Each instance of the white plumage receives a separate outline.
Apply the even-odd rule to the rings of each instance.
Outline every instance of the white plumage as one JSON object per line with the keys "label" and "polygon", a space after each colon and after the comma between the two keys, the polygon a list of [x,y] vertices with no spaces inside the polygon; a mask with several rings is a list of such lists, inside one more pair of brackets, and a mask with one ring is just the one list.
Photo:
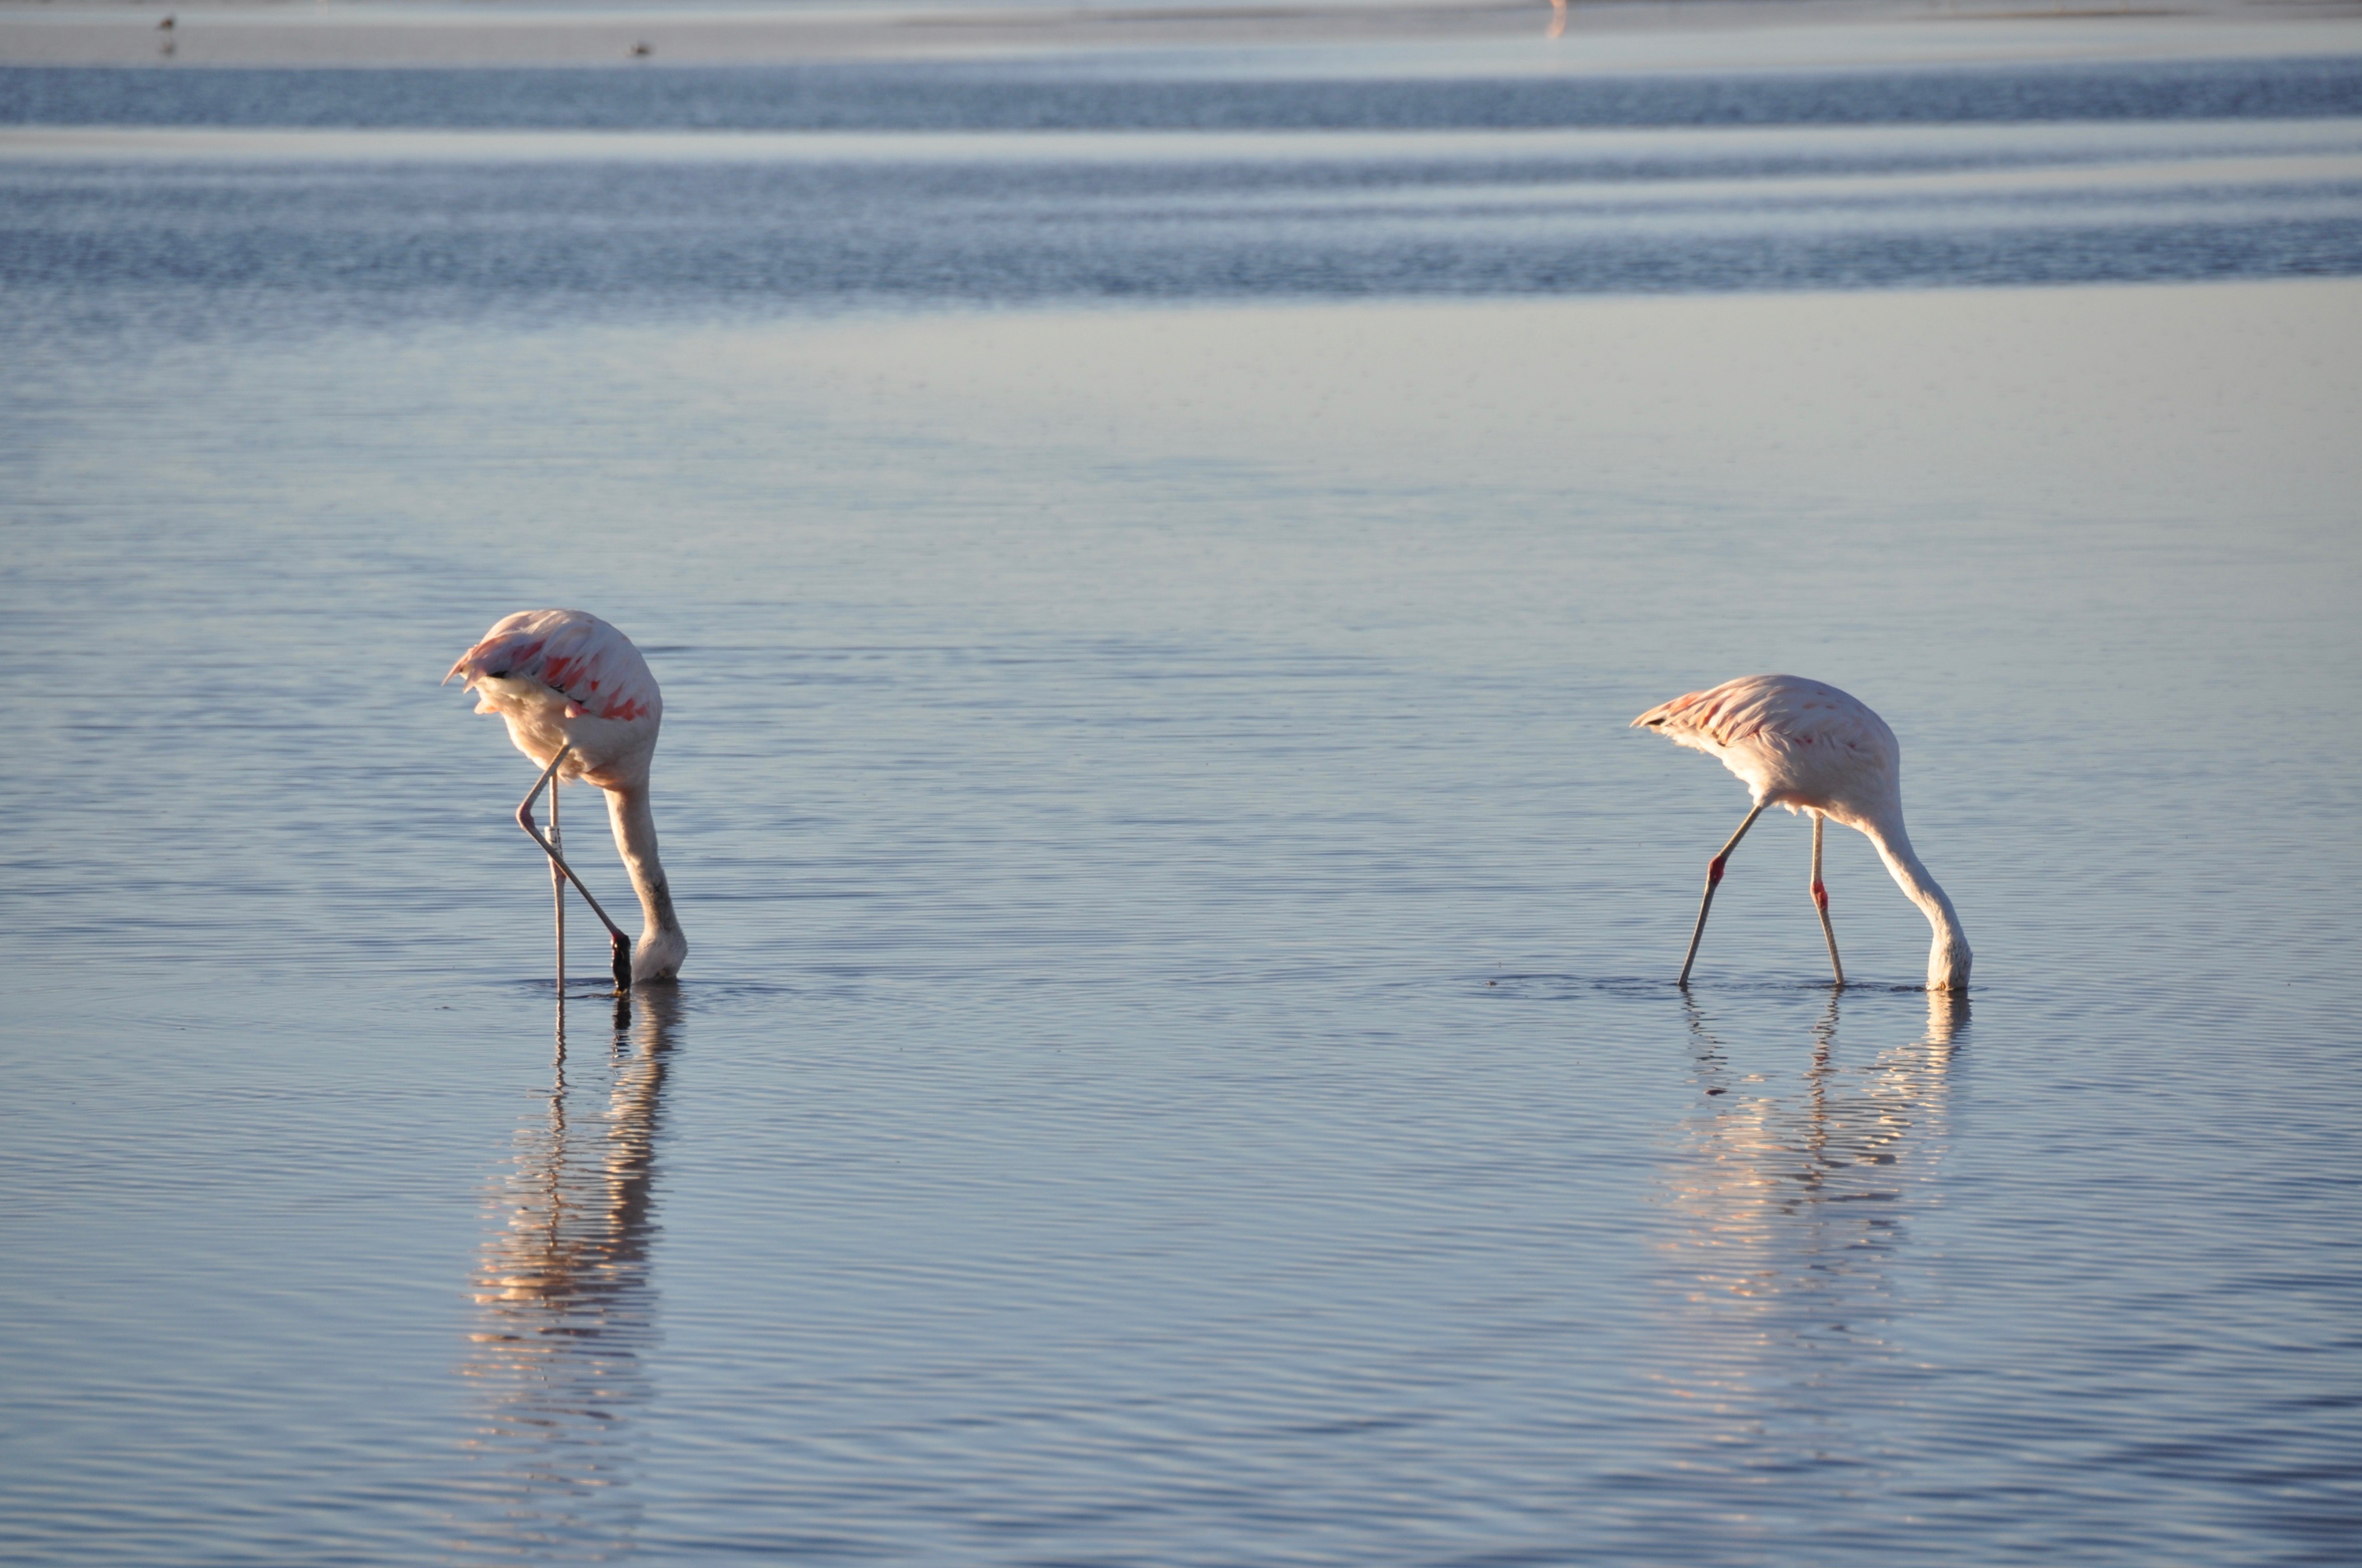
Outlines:
{"label": "white plumage", "polygon": [[[513,743],[550,776],[592,783],[604,792],[615,842],[643,906],[644,930],[627,965],[629,984],[675,978],[689,945],[678,924],[659,856],[647,785],[663,709],[661,695],[645,659],[630,640],[612,625],[580,610],[524,611],[502,619],[455,663],[446,680],[459,675],[478,699],[478,711],[502,716]],[[535,836],[566,877],[582,884],[531,821],[539,784],[518,812],[519,824]],[[618,984],[625,982],[623,935],[584,889],[584,895],[617,940]]]}
{"label": "white plumage", "polygon": [[1849,694],[1819,681],[1777,674],[1745,677],[1674,699],[1638,716],[1632,727],[1652,727],[1678,744],[1713,755],[1750,788],[1754,808],[1709,866],[1707,884],[1681,978],[1685,985],[1713,896],[1731,852],[1761,811],[1775,805],[1816,817],[1812,889],[1840,986],[1844,983],[1820,876],[1821,818],[1857,829],[1871,839],[1896,882],[1926,916],[1934,932],[1926,981],[1931,990],[1966,990],[1972,955],[1951,902],[1915,854],[1904,828],[1901,799],[1899,744],[1879,714]]}

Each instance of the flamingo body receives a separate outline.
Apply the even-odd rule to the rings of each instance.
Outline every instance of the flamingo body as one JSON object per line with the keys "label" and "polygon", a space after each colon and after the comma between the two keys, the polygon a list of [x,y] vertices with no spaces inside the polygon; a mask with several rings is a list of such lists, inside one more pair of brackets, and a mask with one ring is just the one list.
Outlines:
{"label": "flamingo body", "polygon": [[574,750],[559,775],[609,788],[646,778],[663,712],[660,690],[642,655],[623,633],[597,617],[579,611],[546,610],[518,613],[502,619],[457,661],[445,679],[462,675],[478,700],[477,712],[501,715],[516,747],[544,767],[568,744]]}
{"label": "flamingo body", "polygon": [[[1913,852],[1902,814],[1899,744],[1888,724],[1866,704],[1830,685],[1797,677],[1774,674],[1745,677],[1658,705],[1634,719],[1632,726],[1654,728],[1676,744],[1713,755],[1749,786],[1756,812],[1774,805],[1818,815],[1861,832],[1872,841],[1894,880],[1928,918],[1934,933],[1927,975],[1930,990],[1965,990],[1972,956],[1953,906]],[[1718,880],[1728,846],[1709,867],[1709,890]],[[1826,899],[1817,879],[1817,849],[1814,896],[1826,913]]]}
{"label": "flamingo body", "polygon": [[513,745],[546,770],[556,762],[559,778],[588,781],[604,792],[616,844],[643,905],[645,926],[632,956],[630,973],[634,984],[674,978],[687,952],[659,859],[647,786],[664,705],[657,682],[643,656],[623,633],[592,614],[574,610],[538,610],[507,615],[456,661],[446,679],[461,676],[478,700],[477,712],[502,716]]}

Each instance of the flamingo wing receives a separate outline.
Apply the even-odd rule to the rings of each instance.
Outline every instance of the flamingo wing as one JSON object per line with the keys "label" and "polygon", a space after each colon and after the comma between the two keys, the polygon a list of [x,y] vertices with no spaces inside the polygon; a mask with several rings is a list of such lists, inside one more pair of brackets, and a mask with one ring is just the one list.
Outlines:
{"label": "flamingo wing", "polygon": [[[539,687],[571,717],[590,716],[628,723],[660,712],[661,701],[654,677],[635,646],[617,628],[585,612],[568,610],[524,611],[502,619],[457,661],[445,679],[464,675],[466,690],[498,681],[507,694]],[[489,710],[489,697],[479,693]]]}
{"label": "flamingo wing", "polygon": [[1895,791],[1899,749],[1892,732],[1873,711],[1839,689],[1809,679],[1773,674],[1740,678],[1704,691],[1685,694],[1638,716],[1632,727],[1652,727],[1677,744],[1714,756],[1749,786],[1758,801],[1829,809],[1849,823]]}
{"label": "flamingo wing", "polygon": [[1862,744],[1880,736],[1886,727],[1868,707],[1841,690],[1816,680],[1777,674],[1739,678],[1704,691],[1684,694],[1637,716],[1631,727],[1655,727],[1677,743],[1710,752],[1750,745],[1770,749]]}

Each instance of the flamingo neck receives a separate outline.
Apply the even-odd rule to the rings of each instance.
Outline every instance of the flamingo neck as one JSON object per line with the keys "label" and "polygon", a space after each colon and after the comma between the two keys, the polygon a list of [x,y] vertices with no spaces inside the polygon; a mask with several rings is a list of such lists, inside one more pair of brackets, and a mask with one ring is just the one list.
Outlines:
{"label": "flamingo neck", "polygon": [[1864,829],[1896,883],[1928,919],[1934,934],[1929,955],[1927,988],[1932,991],[1965,991],[1968,987],[1972,955],[1952,902],[1918,858],[1898,817],[1867,825]]}
{"label": "flamingo neck", "polygon": [[643,908],[644,926],[635,952],[632,968],[634,983],[674,978],[689,947],[674,911],[668,881],[658,856],[657,834],[646,785],[605,790],[614,840]]}

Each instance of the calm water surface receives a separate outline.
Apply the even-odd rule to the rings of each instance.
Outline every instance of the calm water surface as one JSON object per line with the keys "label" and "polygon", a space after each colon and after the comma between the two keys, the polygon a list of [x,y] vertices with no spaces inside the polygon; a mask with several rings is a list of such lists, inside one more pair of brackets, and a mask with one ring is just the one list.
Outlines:
{"label": "calm water surface", "polygon": [[[1001,140],[1018,86],[940,126],[887,105],[833,141],[800,122],[698,144],[653,109],[624,127],[568,120],[564,72],[509,117],[293,118],[53,112],[1,138],[0,620],[20,736],[4,762],[6,1012],[0,1554],[23,1562],[2334,1563],[2362,1536],[2356,852],[2361,132],[2319,76],[2255,66],[2279,108],[1746,126],[1633,112],[1611,123],[1056,127]],[[532,770],[438,676],[498,614],[540,603],[592,607],[637,638],[667,690],[657,811],[692,954],[679,990],[613,1008],[579,914],[569,997],[552,993],[546,875],[508,817]],[[1767,817],[1733,863],[1691,992],[1672,987],[1704,862],[1745,809],[1736,780],[1623,724],[1680,690],[1773,668],[1830,679],[1882,710],[1903,738],[1913,834],[1976,943],[1978,988],[1964,1003],[1918,994],[1927,932],[1856,834],[1832,834],[1828,878],[1853,988],[1826,986],[1801,821]],[[568,792],[570,833],[595,886],[622,893],[590,793]],[[130,102],[106,77],[41,91]]]}

